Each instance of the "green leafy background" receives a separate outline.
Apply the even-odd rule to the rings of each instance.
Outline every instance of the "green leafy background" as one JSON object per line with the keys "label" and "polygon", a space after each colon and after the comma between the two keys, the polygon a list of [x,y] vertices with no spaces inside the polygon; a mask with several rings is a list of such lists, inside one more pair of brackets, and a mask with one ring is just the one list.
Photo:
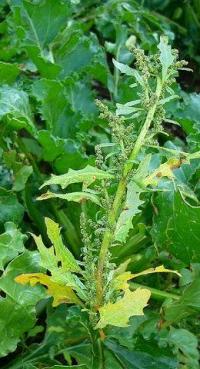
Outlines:
{"label": "green leafy background", "polygon": [[[100,118],[94,98],[104,99],[111,109],[132,99],[134,92],[129,86],[129,77],[120,74],[113,66],[112,58],[121,63],[134,64],[133,56],[126,47],[126,41],[131,37],[146,52],[155,51],[160,35],[165,34],[173,45],[180,49],[181,56],[187,59],[194,73],[182,71],[175,89],[180,97],[179,101],[167,103],[168,116],[180,125],[163,123],[167,136],[160,135],[159,140],[166,150],[158,151],[151,146],[141,153],[141,163],[149,153],[149,172],[153,171],[171,155],[167,150],[173,150],[193,153],[200,150],[199,38],[200,32],[200,0],[180,2],[176,0],[154,1],[83,0],[1,0],[0,5],[0,208],[0,329],[1,333],[0,350],[0,365],[2,369],[68,368],[97,369],[98,363],[91,364],[92,350],[96,350],[92,344],[88,329],[87,316],[76,307],[61,306],[53,308],[42,287],[21,286],[13,280],[19,273],[40,272],[40,259],[29,232],[40,233],[48,246],[44,217],[49,216],[62,226],[63,239],[76,258],[80,257],[82,246],[79,225],[80,210],[78,205],[53,198],[44,203],[35,200],[40,194],[39,188],[52,172],[56,175],[65,173],[70,169],[79,169],[95,163],[94,145],[110,141],[108,123]],[[122,213],[119,225],[123,230],[120,236],[116,234],[116,240],[126,240],[126,249],[116,246],[113,251],[113,259],[119,263],[131,258],[130,271],[137,272],[163,262],[169,268],[178,270],[182,275],[179,281],[172,276],[166,278],[162,276],[139,277],[136,282],[143,286],[148,285],[152,292],[152,299],[144,317],[133,317],[128,328],[107,328],[104,346],[105,369],[199,369],[199,323],[198,316],[200,309],[200,212],[199,159],[197,158],[175,170],[175,177],[173,185],[166,179],[161,180],[159,193],[138,194],[130,214]],[[131,201],[131,187],[127,194],[127,202]]]}

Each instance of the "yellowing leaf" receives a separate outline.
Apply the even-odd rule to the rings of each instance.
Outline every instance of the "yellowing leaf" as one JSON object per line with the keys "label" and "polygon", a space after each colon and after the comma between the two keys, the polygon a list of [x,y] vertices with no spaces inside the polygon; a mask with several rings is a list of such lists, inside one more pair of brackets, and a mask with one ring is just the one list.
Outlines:
{"label": "yellowing leaf", "polygon": [[181,274],[174,270],[168,269],[167,269],[162,265],[160,266],[159,266],[155,268],[150,268],[138,273],[134,274],[131,275],[133,276],[129,279],[132,279],[142,275],[145,275],[155,273],[166,273],[170,272],[168,273],[173,273],[179,276],[180,278],[181,276]]}
{"label": "yellowing leaf", "polygon": [[131,279],[132,279],[132,275],[130,271],[126,271],[128,272],[125,272],[119,275],[113,279],[112,286],[114,290],[125,290],[129,288],[129,284],[126,282]]}
{"label": "yellowing leaf", "polygon": [[169,273],[167,272],[177,274],[178,276],[182,276],[178,272],[173,270],[167,269],[162,265],[155,268],[150,268],[138,273],[134,274],[133,274],[129,271],[124,272],[120,274],[115,277],[114,278],[112,282],[112,288],[115,290],[125,290],[129,288],[129,286],[128,281],[137,277],[144,275],[156,273],[164,273],[162,272]]}
{"label": "yellowing leaf", "polygon": [[31,274],[22,274],[16,277],[15,280],[17,283],[24,284],[30,283],[31,286],[34,286],[39,283],[47,287],[47,294],[53,297],[53,306],[56,306],[62,303],[73,303],[81,305],[82,303],[72,289],[72,288],[67,286],[61,285],[53,281],[51,277],[45,274],[41,273],[33,273]]}
{"label": "yellowing leaf", "polygon": [[128,326],[129,318],[132,316],[144,315],[143,310],[145,306],[146,306],[151,294],[148,289],[143,289],[139,288],[132,292],[128,288],[125,292],[123,297],[115,303],[109,303],[99,308],[100,318],[96,328],[101,329],[108,325],[111,325],[120,327],[124,327]]}
{"label": "yellowing leaf", "polygon": [[145,187],[149,185],[151,185],[155,186],[158,184],[159,178],[166,177],[170,179],[171,179],[174,177],[173,170],[180,167],[181,163],[182,163],[180,159],[174,158],[172,158],[167,161],[167,162],[162,164],[151,174],[147,177],[145,179],[143,182],[143,184]]}

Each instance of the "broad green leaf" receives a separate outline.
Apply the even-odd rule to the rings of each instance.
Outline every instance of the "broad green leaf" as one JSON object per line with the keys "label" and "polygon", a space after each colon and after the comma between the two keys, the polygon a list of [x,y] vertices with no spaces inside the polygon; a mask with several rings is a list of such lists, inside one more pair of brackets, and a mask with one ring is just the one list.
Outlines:
{"label": "broad green leaf", "polygon": [[[64,138],[68,138],[71,128],[70,126],[73,113],[71,108],[67,100],[65,93],[65,89],[62,83],[58,81],[54,80],[40,79],[34,83],[32,88],[32,92],[35,97],[40,104],[40,112],[44,121],[45,121],[46,127],[50,132],[56,136]],[[56,105],[55,102],[55,94],[56,96]]]}
{"label": "broad green leaf", "polygon": [[[51,162],[53,161],[64,152],[65,142],[65,140],[58,137],[53,136],[48,130],[42,130],[38,132],[38,140],[42,147],[42,156],[45,161]],[[53,151],[52,149],[53,147]]]}
{"label": "broad green leaf", "polygon": [[[55,78],[59,73],[61,68],[55,64],[53,54],[48,45],[52,42],[59,32],[66,24],[70,11],[70,6],[59,0],[55,2],[54,0],[45,0],[39,4],[20,0],[11,2],[12,16],[10,20],[10,24],[18,39],[20,47],[24,49],[25,48],[30,58],[44,77]],[[53,26],[49,27],[53,22]]]}
{"label": "broad green leaf", "polygon": [[39,271],[39,260],[38,253],[25,251],[25,253],[19,256],[9,264],[7,268],[0,278],[0,288],[6,295],[6,297],[0,299],[0,330],[5,333],[1,336],[0,347],[0,357],[4,356],[16,349],[17,345],[24,333],[30,330],[34,325],[36,321],[36,317],[35,306],[39,300],[45,297],[45,295],[40,287],[33,288],[29,286],[21,286],[14,281],[14,278],[19,274],[32,270],[36,272]]}
{"label": "broad green leaf", "polygon": [[125,242],[128,235],[130,229],[133,228],[132,222],[133,218],[136,214],[140,213],[141,210],[139,208],[144,202],[140,199],[141,191],[139,187],[133,182],[130,182],[127,187],[127,194],[124,206],[116,225],[115,238],[116,241],[119,241],[123,243]]}
{"label": "broad green leaf", "polygon": [[188,369],[199,369],[199,361],[200,357],[198,347],[198,340],[196,336],[190,332],[188,330],[179,328],[180,329],[174,329],[176,328],[171,327],[169,334],[167,338],[168,344],[173,345],[173,350],[177,355],[179,359],[180,363],[184,364]]}
{"label": "broad green leaf", "polygon": [[32,120],[32,117],[27,93],[21,90],[11,87],[5,85],[0,88],[0,119],[7,117],[8,121],[8,124],[12,127],[16,129],[20,129],[24,128],[32,134],[36,134],[36,130]]}
{"label": "broad green leaf", "polygon": [[26,49],[30,59],[34,63],[42,77],[52,79],[56,79],[60,73],[61,67],[53,62],[48,58],[51,54],[50,52],[50,55],[46,55],[46,53],[43,53],[39,46],[35,45],[26,45]]}
{"label": "broad green leaf", "polygon": [[169,70],[169,69],[173,64],[175,57],[172,53],[172,50],[170,45],[168,45],[168,41],[165,36],[160,38],[160,44],[159,42],[158,48],[160,51],[160,57],[159,57],[162,67],[162,77],[163,81],[165,81],[167,77]]}
{"label": "broad green leaf", "polygon": [[10,221],[19,224],[22,220],[24,212],[24,208],[20,202],[19,202],[15,193],[11,191],[7,191],[6,189],[0,188],[0,223],[3,224],[6,222]]}
{"label": "broad green leaf", "polygon": [[177,302],[171,302],[163,307],[164,315],[165,320],[166,320],[171,323],[174,322],[180,321],[182,319],[186,318],[191,315],[199,313],[200,309],[200,278],[198,277],[184,290],[183,294]]}
{"label": "broad green leaf", "polygon": [[89,200],[94,203],[100,206],[101,206],[100,201],[99,203],[99,198],[94,194],[89,193],[85,192],[76,192],[64,194],[54,193],[53,193],[49,191],[48,192],[43,194],[39,197],[38,196],[37,200],[44,200],[52,198],[58,198],[69,201],[77,202],[80,203]]}
{"label": "broad green leaf", "polygon": [[94,182],[97,180],[112,179],[113,175],[110,174],[92,166],[88,165],[83,169],[78,170],[74,170],[70,169],[67,173],[59,176],[55,175],[52,175],[50,179],[45,182],[44,183],[40,188],[51,185],[55,184],[60,185],[62,189],[63,189],[70,185],[70,184],[77,183],[83,183],[83,188],[87,188],[89,186]]}
{"label": "broad green leaf", "polygon": [[[145,352],[145,347],[136,350],[129,351],[124,347],[119,345],[115,342],[110,340],[105,343],[106,347],[110,350],[122,365],[122,368],[133,369],[177,369],[177,360],[170,356],[162,352],[161,353],[157,353],[153,345],[150,352]],[[113,368],[108,368],[111,369]]]}
{"label": "broad green leaf", "polygon": [[0,234],[0,270],[3,270],[5,265],[11,260],[17,256],[20,253],[24,251],[24,241],[26,240],[26,236],[21,233],[17,228],[15,224],[11,222],[7,222],[6,224],[5,222],[5,233]]}
{"label": "broad green leaf", "polygon": [[56,307],[60,304],[65,303],[70,303],[81,304],[81,302],[74,292],[72,288],[67,286],[61,285],[53,281],[51,277],[45,274],[41,273],[34,273],[30,274],[22,274],[16,277],[15,280],[18,283],[23,285],[28,283],[32,286],[34,286],[38,283],[47,287],[47,294],[53,297],[53,302],[52,306]]}
{"label": "broad green leaf", "polygon": [[83,32],[80,27],[76,27],[72,26],[67,28],[57,37],[56,42],[52,49],[54,56],[55,62],[63,68],[59,76],[62,79],[72,75],[74,73],[79,73],[85,70],[90,71],[90,75],[92,75],[98,80],[102,80],[102,78],[104,83],[107,78],[107,72],[109,75],[109,70],[106,62],[106,58],[102,49],[99,44],[98,38],[94,33],[90,33],[88,38]]}
{"label": "broad green leaf", "polygon": [[0,64],[0,81],[1,85],[6,84],[12,84],[16,79],[20,72],[19,67],[18,68],[17,64],[11,63],[6,63],[1,61]]}
{"label": "broad green leaf", "polygon": [[[17,33],[24,45],[29,45],[33,44],[38,46],[42,51],[52,41],[60,30],[66,23],[69,13],[70,7],[66,4],[61,1],[45,0],[41,4],[36,4],[21,0],[11,3],[11,8],[14,14],[14,23],[16,27]],[[53,22],[53,27],[51,26]]]}
{"label": "broad green leaf", "polygon": [[[69,139],[65,139],[52,135],[50,131],[46,130],[41,130],[38,134],[38,140],[42,147],[42,157],[44,161],[53,162],[55,168],[58,173],[65,173],[70,169],[68,168],[78,169],[84,165],[85,165],[86,156],[82,149],[80,143],[76,140]],[[66,135],[68,129],[66,126]]]}
{"label": "broad green leaf", "polygon": [[52,366],[45,369],[77,369],[75,368],[80,369],[87,369],[89,368],[84,365],[75,365],[71,366],[61,365],[56,365]]}
{"label": "broad green leaf", "polygon": [[114,354],[109,351],[105,349],[104,350],[105,367],[107,369],[111,369],[113,368],[117,369],[121,369],[123,368],[121,364],[115,356]]}
{"label": "broad green leaf", "polygon": [[192,262],[200,262],[200,256],[199,250],[200,236],[199,230],[200,222],[200,207],[192,207],[185,203],[179,193],[162,193],[157,196],[155,203],[158,213],[154,217],[152,232],[153,239],[158,248],[168,251],[171,254],[185,263],[186,265]]}
{"label": "broad green leaf", "polygon": [[97,116],[98,112],[96,105],[94,101],[95,95],[92,90],[91,86],[87,79],[85,79],[77,81],[76,80],[71,78],[67,78],[64,82],[65,89],[67,101],[68,101],[74,113],[77,112],[82,115],[84,119],[90,119],[90,120]]}
{"label": "broad green leaf", "polygon": [[128,326],[129,318],[136,315],[144,315],[143,310],[146,306],[151,294],[148,289],[143,289],[139,288],[132,292],[127,289],[124,294],[124,296],[114,303],[109,303],[99,308],[100,319],[96,327],[100,329],[108,325],[113,325],[119,327],[124,327]]}

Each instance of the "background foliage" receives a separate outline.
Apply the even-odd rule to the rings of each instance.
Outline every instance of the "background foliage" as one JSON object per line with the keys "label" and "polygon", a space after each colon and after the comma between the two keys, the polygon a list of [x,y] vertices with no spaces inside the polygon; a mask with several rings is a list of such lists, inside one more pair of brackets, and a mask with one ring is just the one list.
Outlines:
{"label": "background foliage", "polygon": [[[179,124],[162,122],[166,134],[160,133],[159,140],[166,150],[158,151],[151,146],[146,151],[151,155],[150,170],[156,168],[171,155],[170,150],[178,150],[192,154],[200,150],[199,39],[200,29],[200,0],[187,1],[169,0],[138,1],[52,0],[1,0],[0,5],[0,222],[0,327],[2,334],[0,345],[0,361],[2,369],[57,368],[73,367],[89,369],[92,346],[87,327],[87,316],[80,314],[80,308],[63,305],[53,309],[42,287],[19,286],[13,279],[20,273],[40,271],[38,254],[29,232],[40,234],[48,245],[44,216],[52,218],[63,227],[63,239],[76,258],[80,258],[82,245],[79,223],[80,210],[78,205],[52,199],[44,203],[36,201],[40,185],[52,174],[65,174],[69,168],[80,169],[95,162],[95,145],[110,141],[110,133],[107,121],[100,117],[94,98],[103,99],[112,111],[118,102],[122,104],[133,99],[133,91],[129,86],[129,77],[120,74],[111,61],[113,57],[119,62],[134,65],[134,58],[125,45],[131,35],[138,46],[149,52],[155,51],[160,35],[167,35],[171,43],[180,50],[181,57],[187,59],[194,72],[182,71],[176,89],[180,99],[167,104],[168,116]],[[134,219],[134,227],[129,234],[126,248],[114,248],[113,257],[119,263],[131,258],[131,272],[137,272],[160,263],[181,273],[183,278],[155,275],[137,278],[138,284],[148,285],[152,291],[152,298],[144,317],[132,318],[130,326],[125,329],[109,327],[105,344],[105,369],[154,369],[199,369],[198,343],[199,339],[200,281],[200,256],[199,159],[194,157],[189,164],[184,163],[174,171],[176,181],[171,185],[167,179],[160,185],[172,191],[149,195],[141,211]]]}

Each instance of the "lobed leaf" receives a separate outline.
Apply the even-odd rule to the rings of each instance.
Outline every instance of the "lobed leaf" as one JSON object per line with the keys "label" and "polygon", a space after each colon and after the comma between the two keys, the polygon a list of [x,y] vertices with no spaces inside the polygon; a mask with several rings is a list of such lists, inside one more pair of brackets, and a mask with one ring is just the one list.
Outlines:
{"label": "lobed leaf", "polygon": [[64,194],[57,193],[53,193],[49,191],[46,192],[36,199],[39,200],[44,200],[52,198],[58,198],[69,201],[77,202],[80,203],[89,200],[99,206],[101,206],[99,199],[95,194],[93,194],[85,192],[76,192]]}
{"label": "lobed leaf", "polygon": [[61,264],[63,272],[71,271],[72,272],[80,272],[80,268],[72,253],[64,246],[60,232],[60,229],[58,224],[51,219],[49,218],[45,218],[45,222],[47,229],[47,234],[53,245],[55,250],[55,256],[57,260],[57,263],[61,262]]}
{"label": "lobed leaf", "polygon": [[5,233],[0,234],[0,270],[3,270],[5,265],[11,260],[24,251],[24,241],[26,240],[26,236],[21,233],[17,228],[15,224],[11,222],[7,222],[6,224],[5,222]]}
{"label": "lobed leaf", "polygon": [[144,270],[141,272],[134,274],[129,271],[125,271],[121,273],[117,273],[117,275],[113,278],[112,285],[114,290],[125,290],[129,288],[129,284],[127,282],[131,280],[140,276],[157,273],[173,273],[181,277],[181,274],[176,271],[169,269],[167,269],[162,265],[159,266],[154,268],[151,268]]}
{"label": "lobed leaf", "polygon": [[22,274],[16,277],[15,280],[17,283],[24,284],[30,283],[31,286],[34,286],[39,283],[47,287],[47,294],[53,297],[53,304],[51,304],[55,307],[63,303],[74,303],[79,305],[83,304],[81,302],[71,287],[67,286],[61,285],[53,281],[51,277],[45,274],[41,273],[34,273],[30,274]]}
{"label": "lobed leaf", "polygon": [[45,182],[40,188],[47,186],[56,184],[61,186],[61,188],[65,188],[71,184],[76,183],[83,183],[83,187],[86,188],[90,185],[95,181],[97,180],[112,179],[113,177],[114,176],[109,173],[105,172],[97,168],[88,165],[83,169],[77,170],[73,170],[71,169],[65,174],[59,176],[55,175],[52,175],[50,179]]}
{"label": "lobed leaf", "polygon": [[97,324],[96,328],[102,329],[108,325],[113,325],[119,327],[124,327],[128,326],[129,318],[132,316],[144,315],[143,310],[145,306],[146,306],[151,294],[148,289],[143,289],[139,288],[133,292],[127,289],[125,292],[123,297],[114,303],[109,303],[99,308],[100,319]]}
{"label": "lobed leaf", "polygon": [[125,242],[128,235],[130,229],[133,228],[132,221],[133,217],[141,211],[139,208],[144,202],[140,200],[141,190],[134,182],[130,182],[127,187],[127,194],[124,206],[122,211],[119,217],[116,225],[115,236],[115,240],[123,243]]}
{"label": "lobed leaf", "polygon": [[[52,220],[48,218],[45,218],[45,221],[47,229],[47,234],[53,245],[49,248],[45,247],[42,240],[41,236],[38,237],[34,235],[33,236],[41,256],[41,266],[49,270],[53,275],[59,271],[64,274],[67,272],[80,272],[80,268],[77,262],[72,254],[64,245],[62,241],[62,238],[60,234],[60,229],[57,223]],[[57,265],[60,264],[60,266]]]}
{"label": "lobed leaf", "polygon": [[175,57],[172,53],[172,49],[168,42],[167,38],[163,36],[163,37],[160,38],[160,44],[159,42],[158,48],[160,51],[160,57],[159,57],[162,67],[162,77],[163,81],[165,81],[167,77],[169,70],[170,67],[172,66],[175,59]]}

